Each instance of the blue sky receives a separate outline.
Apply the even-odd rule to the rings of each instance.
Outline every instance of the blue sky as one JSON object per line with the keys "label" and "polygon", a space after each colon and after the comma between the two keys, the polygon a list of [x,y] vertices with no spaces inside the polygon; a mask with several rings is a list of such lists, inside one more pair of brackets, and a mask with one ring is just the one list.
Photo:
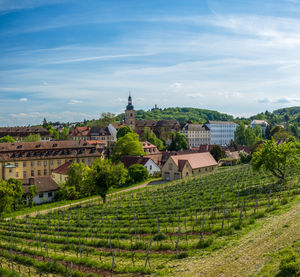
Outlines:
{"label": "blue sky", "polygon": [[185,106],[217,110],[239,116],[246,116],[267,110],[271,111],[283,107],[300,105],[300,0],[150,0],[84,0],[0,0],[0,126],[15,125],[24,125],[40,123],[45,116],[48,120],[73,121],[99,117],[102,112],[121,113],[125,106],[130,89],[136,109],[151,109],[156,103],[160,107]]}

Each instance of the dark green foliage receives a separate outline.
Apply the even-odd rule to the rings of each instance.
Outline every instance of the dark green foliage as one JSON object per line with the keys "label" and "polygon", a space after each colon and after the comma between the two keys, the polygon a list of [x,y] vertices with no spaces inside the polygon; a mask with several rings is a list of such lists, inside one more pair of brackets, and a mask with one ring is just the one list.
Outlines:
{"label": "dark green foliage", "polygon": [[225,157],[225,152],[219,145],[215,145],[211,150],[210,152],[212,156],[213,156],[216,161],[218,161],[223,158]]}
{"label": "dark green foliage", "polygon": [[130,178],[134,183],[143,181],[149,178],[149,173],[148,171],[143,165],[139,164],[134,164],[129,167],[128,172]]}
{"label": "dark green foliage", "polygon": [[215,240],[211,237],[210,237],[206,239],[200,239],[197,245],[197,248],[200,249],[206,248],[210,246],[213,242]]}
{"label": "dark green foliage", "polygon": [[296,254],[294,250],[290,248],[285,251],[285,255],[281,258],[279,269],[282,276],[296,276],[296,274],[300,269],[300,264],[298,255]]}
{"label": "dark green foliage", "polygon": [[117,139],[121,139],[119,138],[123,137],[128,133],[133,133],[133,131],[130,126],[124,126],[120,127],[120,128],[117,133]]}
{"label": "dark green foliage", "polygon": [[146,127],[145,126],[143,135],[141,136],[141,140],[143,141],[147,141],[151,143],[156,146],[160,151],[165,149],[165,147],[162,141],[163,140],[158,139],[154,133],[149,127]]}
{"label": "dark green foliage", "polygon": [[172,151],[176,151],[188,149],[189,147],[187,142],[186,139],[185,135],[182,134],[178,132],[174,133],[172,133],[172,139],[171,143],[168,148],[168,150]]}
{"label": "dark green foliage", "polygon": [[8,135],[0,138],[0,143],[12,143],[16,142],[15,139]]}
{"label": "dark green foliage", "polygon": [[153,237],[154,242],[155,241],[160,241],[168,239],[167,238],[166,234],[165,234],[161,232],[157,234]]}

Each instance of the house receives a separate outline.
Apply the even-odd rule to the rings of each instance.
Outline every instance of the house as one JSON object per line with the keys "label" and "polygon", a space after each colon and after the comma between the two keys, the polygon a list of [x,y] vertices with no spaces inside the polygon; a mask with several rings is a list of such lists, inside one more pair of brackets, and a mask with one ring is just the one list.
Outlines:
{"label": "house", "polygon": [[205,125],[209,128],[210,132],[210,144],[225,146],[230,144],[231,141],[234,140],[234,134],[237,127],[237,124],[233,122],[225,121],[213,121],[209,120]]}
{"label": "house", "polygon": [[217,168],[218,164],[211,154],[208,151],[203,153],[198,153],[178,155],[174,155],[170,156],[162,168],[162,175],[163,179],[168,180],[174,180],[189,177],[193,177],[198,176],[204,173],[211,172]]}
{"label": "house", "polygon": [[185,125],[181,131],[182,134],[184,134],[190,147],[199,147],[202,145],[206,145],[210,144],[210,131],[208,127],[202,124],[188,124],[190,123],[186,124]]}
{"label": "house", "polygon": [[69,135],[68,138],[74,140],[86,140],[90,139],[89,135],[91,128],[90,126],[86,126],[82,127],[76,127],[73,129],[72,130]]}
{"label": "house", "polygon": [[235,151],[229,152],[231,151],[225,151],[225,158],[222,159],[218,162],[221,163],[223,165],[230,166],[238,164],[240,162],[240,158],[239,151]]}
{"label": "house", "polygon": [[28,136],[32,134],[33,135],[37,135],[39,134],[41,138],[41,141],[49,141],[51,140],[51,136],[49,132],[46,128],[42,127],[5,127],[0,129],[0,138],[8,135],[9,136],[13,137],[16,141],[22,141]]}
{"label": "house", "polygon": [[66,182],[68,177],[68,173],[67,175],[70,166],[72,163],[72,161],[67,161],[67,162],[56,168],[57,169],[52,170],[52,174],[51,175],[53,180],[58,184],[60,184]]}
{"label": "house", "polygon": [[32,186],[36,186],[37,190],[37,194],[34,196],[33,200],[33,204],[40,204],[50,202],[52,202],[56,193],[60,188],[57,184],[52,178],[48,176],[49,177],[40,177],[21,179],[23,186],[22,185],[27,206],[29,204],[29,200],[27,195],[29,191],[29,187]]}
{"label": "house", "polygon": [[72,141],[68,140],[66,141],[28,142],[6,143],[1,143],[0,148],[0,179],[6,180],[10,178],[25,179],[25,178],[34,177],[50,176],[53,169],[54,169],[66,162],[71,160],[74,162],[81,162],[87,165],[91,165],[95,159],[103,157],[104,150],[86,141]]}
{"label": "house", "polygon": [[160,167],[149,157],[145,157],[141,156],[142,157],[136,156],[126,156],[122,158],[121,161],[124,165],[124,167],[128,169],[131,165],[138,164],[140,164],[144,166],[148,171],[150,175],[154,175],[153,174],[161,171]]}
{"label": "house", "polygon": [[268,121],[262,120],[253,120],[250,124],[251,128],[254,128],[256,126],[260,126],[262,128],[262,132],[265,137],[266,129],[269,125],[267,122]]}
{"label": "house", "polygon": [[116,138],[111,134],[108,127],[92,127],[89,134],[89,140],[100,140],[104,142],[105,146],[111,146],[112,144],[112,143],[116,142]]}
{"label": "house", "polygon": [[146,141],[142,142],[143,151],[147,154],[147,155],[159,153],[159,151],[157,147],[157,146],[154,145],[147,141]]}

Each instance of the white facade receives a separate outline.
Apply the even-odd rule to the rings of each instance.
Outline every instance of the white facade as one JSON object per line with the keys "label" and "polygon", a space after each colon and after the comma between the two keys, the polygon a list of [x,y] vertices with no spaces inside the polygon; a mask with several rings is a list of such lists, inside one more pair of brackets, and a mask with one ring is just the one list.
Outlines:
{"label": "white facade", "polygon": [[[56,191],[51,191],[47,192],[43,192],[37,193],[33,199],[33,203],[34,205],[39,204],[51,202],[53,201]],[[26,202],[26,204],[29,205],[29,201],[27,197]]]}
{"label": "white facade", "polygon": [[181,133],[185,135],[188,143],[190,147],[200,147],[201,145],[210,144],[210,131],[205,125],[199,124],[186,124],[183,128],[181,132]]}
{"label": "white facade", "polygon": [[233,122],[221,121],[209,121],[209,122],[205,124],[210,130],[210,144],[214,145],[218,145],[225,146],[230,144],[231,140],[234,140],[234,134],[237,127],[237,124]]}
{"label": "white facade", "polygon": [[109,124],[108,127],[109,132],[110,132],[113,137],[113,141],[117,141],[117,129],[111,124]]}
{"label": "white facade", "polygon": [[253,128],[257,125],[261,127],[262,129],[263,136],[264,134],[265,136],[266,129],[269,124],[264,120],[253,120],[250,124],[251,128]]}
{"label": "white facade", "polygon": [[160,172],[161,170],[159,166],[151,159],[149,158],[147,162],[146,162],[144,166],[145,166],[148,171],[150,175],[152,175],[157,172]]}

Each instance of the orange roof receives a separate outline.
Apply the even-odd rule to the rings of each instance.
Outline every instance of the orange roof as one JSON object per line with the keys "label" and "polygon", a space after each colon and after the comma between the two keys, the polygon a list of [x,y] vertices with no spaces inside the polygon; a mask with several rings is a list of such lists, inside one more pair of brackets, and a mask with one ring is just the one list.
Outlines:
{"label": "orange roof", "polygon": [[94,145],[97,144],[104,144],[104,142],[100,140],[86,140],[87,143],[90,144]]}
{"label": "orange roof", "polygon": [[154,145],[147,141],[144,142],[142,142],[143,146],[143,149],[156,148],[158,147]]}
{"label": "orange roof", "polygon": [[63,175],[67,175],[67,173],[71,164],[72,164],[72,161],[69,161],[65,163],[53,170],[52,173],[62,174]]}
{"label": "orange roof", "polygon": [[205,152],[203,153],[195,153],[191,154],[177,155],[171,156],[172,159],[180,170],[182,170],[187,161],[193,169],[204,167],[217,165],[217,162],[209,152]]}

